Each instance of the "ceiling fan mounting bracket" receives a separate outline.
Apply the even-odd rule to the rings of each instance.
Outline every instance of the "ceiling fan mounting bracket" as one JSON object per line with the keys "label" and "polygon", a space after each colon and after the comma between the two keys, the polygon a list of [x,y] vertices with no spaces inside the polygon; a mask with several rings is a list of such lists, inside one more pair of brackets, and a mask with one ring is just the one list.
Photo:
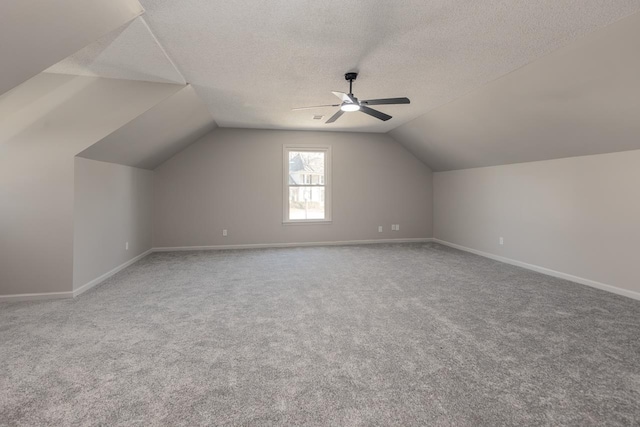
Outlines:
{"label": "ceiling fan mounting bracket", "polygon": [[356,72],[350,72],[345,74],[345,78],[347,81],[351,81],[356,80],[358,73]]}

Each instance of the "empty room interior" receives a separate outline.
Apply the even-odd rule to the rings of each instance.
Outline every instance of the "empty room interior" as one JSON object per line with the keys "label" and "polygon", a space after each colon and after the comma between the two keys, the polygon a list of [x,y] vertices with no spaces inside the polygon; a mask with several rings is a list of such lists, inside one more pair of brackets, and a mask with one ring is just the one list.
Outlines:
{"label": "empty room interior", "polygon": [[153,426],[640,426],[640,0],[485,0],[220,1],[216,0],[1,0],[0,5],[0,426]]}

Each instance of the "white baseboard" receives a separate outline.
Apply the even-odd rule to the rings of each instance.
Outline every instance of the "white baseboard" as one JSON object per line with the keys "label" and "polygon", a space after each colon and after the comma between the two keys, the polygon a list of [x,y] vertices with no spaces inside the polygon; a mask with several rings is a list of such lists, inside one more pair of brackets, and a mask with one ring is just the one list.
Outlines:
{"label": "white baseboard", "polygon": [[275,248],[357,245],[368,244],[395,243],[419,243],[434,242],[491,259],[570,281],[631,298],[640,301],[640,293],[620,288],[558,271],[493,254],[434,238],[411,238],[409,239],[387,239],[317,242],[254,244],[207,246],[161,247],[150,249],[71,292],[60,292],[4,295],[0,295],[0,302],[11,302],[45,300],[73,298],[100,284],[105,280],[131,265],[153,252],[214,250]]}
{"label": "white baseboard", "polygon": [[211,250],[248,249],[322,246],[356,245],[365,244],[432,242],[433,238],[409,238],[407,239],[390,239],[368,240],[344,241],[316,242],[288,243],[260,244],[227,245],[211,246],[162,247],[150,249],[91,281],[72,291],[68,292],[38,293],[28,294],[0,295],[0,302],[11,302],[56,299],[74,298],[101,283],[105,280],[153,252],[186,251]]}
{"label": "white baseboard", "polygon": [[0,295],[0,302],[11,302],[28,301],[43,300],[62,299],[73,298],[94,287],[110,277],[148,255],[154,251],[150,249],[122,264],[93,280],[83,285],[74,291],[64,292],[38,293],[6,295]]}
{"label": "white baseboard", "polygon": [[312,247],[323,246],[337,246],[358,245],[371,244],[394,243],[416,243],[433,242],[432,238],[403,238],[398,239],[387,239],[365,240],[336,241],[314,242],[282,243],[249,244],[227,245],[203,246],[160,247],[152,248],[153,252],[193,251],[208,250],[226,250],[249,249],[274,248]]}
{"label": "white baseboard", "polygon": [[492,254],[449,242],[434,238],[432,241],[440,244],[471,253],[505,263],[541,273],[547,275],[563,279],[620,295],[634,299],[640,300],[640,293],[591,280],[539,266]]}
{"label": "white baseboard", "polygon": [[62,299],[73,298],[73,292],[53,292],[49,293],[40,293],[20,294],[4,295],[0,295],[0,302],[13,302],[30,301],[45,300]]}
{"label": "white baseboard", "polygon": [[72,292],[72,296],[75,297],[96,286],[117,273],[138,261],[153,252],[153,248],[146,251],[126,262],[118,266],[104,274],[96,278],[76,289]]}

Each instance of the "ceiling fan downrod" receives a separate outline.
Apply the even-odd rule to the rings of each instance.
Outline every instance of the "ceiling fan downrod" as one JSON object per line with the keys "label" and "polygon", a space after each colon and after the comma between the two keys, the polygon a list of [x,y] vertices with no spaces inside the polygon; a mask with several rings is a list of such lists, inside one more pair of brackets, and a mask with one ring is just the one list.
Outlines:
{"label": "ceiling fan downrod", "polygon": [[358,73],[356,72],[349,72],[345,74],[345,78],[348,82],[349,81],[350,88],[349,93],[351,95],[353,95],[352,86],[354,80],[356,80]]}

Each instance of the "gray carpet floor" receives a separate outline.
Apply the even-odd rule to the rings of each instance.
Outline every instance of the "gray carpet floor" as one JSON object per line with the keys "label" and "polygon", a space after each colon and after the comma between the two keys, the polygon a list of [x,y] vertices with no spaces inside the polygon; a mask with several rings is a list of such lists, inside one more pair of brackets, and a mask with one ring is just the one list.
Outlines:
{"label": "gray carpet floor", "polygon": [[206,252],[155,253],[74,300],[0,304],[0,425],[110,425],[359,426],[640,425],[640,302],[500,263],[430,243]]}

